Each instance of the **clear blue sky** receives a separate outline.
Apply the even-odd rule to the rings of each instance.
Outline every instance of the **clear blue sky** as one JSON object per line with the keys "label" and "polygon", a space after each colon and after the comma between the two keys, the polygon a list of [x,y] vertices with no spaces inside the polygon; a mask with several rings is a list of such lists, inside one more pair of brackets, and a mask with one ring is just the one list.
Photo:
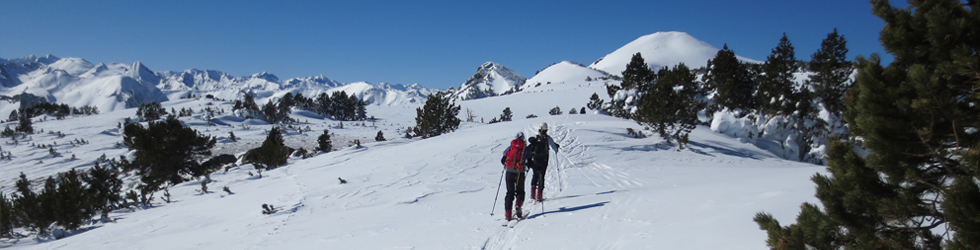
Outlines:
{"label": "clear blue sky", "polygon": [[[848,40],[849,58],[877,53],[890,61],[877,39],[884,22],[872,15],[870,2],[861,0],[793,1],[775,0],[727,1],[723,0],[663,1],[475,1],[455,0],[447,1],[365,0],[343,1],[233,1],[229,0],[161,1],[152,0],[126,1],[109,0],[91,1],[3,0],[0,4],[0,58],[19,58],[33,54],[83,58],[93,63],[131,63],[140,60],[153,71],[181,71],[192,68],[218,70],[240,77],[266,71],[283,79],[320,75],[342,82],[368,81],[373,83],[418,84],[431,88],[444,89],[462,84],[484,62],[491,61],[504,65],[527,77],[554,63],[566,60],[588,64],[641,36],[660,31],[683,31],[720,49],[726,42],[738,55],[764,61],[785,31],[795,48],[797,59],[809,60],[827,34],[835,28]],[[905,5],[904,1],[892,0],[893,4]]]}

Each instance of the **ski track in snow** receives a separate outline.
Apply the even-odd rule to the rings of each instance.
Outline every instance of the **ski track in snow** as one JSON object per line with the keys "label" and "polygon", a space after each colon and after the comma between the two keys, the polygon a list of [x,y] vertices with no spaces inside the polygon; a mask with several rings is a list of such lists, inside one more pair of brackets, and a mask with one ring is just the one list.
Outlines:
{"label": "ski track in snow", "polygon": [[[313,248],[354,249],[764,249],[765,234],[750,219],[759,211],[769,212],[784,222],[796,217],[801,202],[813,202],[813,185],[808,178],[823,167],[785,161],[757,147],[699,126],[691,135],[691,144],[681,151],[656,137],[636,138],[626,135],[626,128],[637,126],[635,122],[597,114],[546,115],[551,107],[581,107],[593,93],[604,93],[607,80],[584,81],[587,75],[597,80],[597,73],[574,73],[585,68],[563,63],[559,73],[552,68],[534,78],[542,83],[510,95],[459,102],[480,119],[495,117],[506,107],[514,106],[514,121],[491,124],[464,122],[457,131],[426,139],[405,139],[399,137],[414,121],[415,108],[422,103],[397,106],[369,106],[369,114],[382,118],[376,125],[347,122],[343,128],[334,120],[314,118],[300,125],[315,131],[330,130],[335,150],[306,159],[290,158],[288,165],[264,172],[262,178],[248,176],[252,164],[243,164],[226,172],[212,174],[212,188],[230,187],[236,194],[194,192],[198,179],[171,187],[176,203],[155,202],[152,208],[113,211],[115,222],[94,224],[62,239],[0,241],[0,247],[15,249],[191,249],[308,249]],[[123,135],[115,126],[136,111],[131,109],[34,123],[48,132],[64,130],[66,138],[44,133],[22,140],[19,147],[4,139],[3,150],[14,152],[15,158],[4,162],[1,191],[10,194],[18,172],[25,172],[39,189],[45,177],[70,168],[86,169],[104,152],[110,159],[129,154],[127,149],[113,147]],[[528,202],[523,208],[532,214],[513,228],[501,227],[504,194],[496,191],[503,170],[498,159],[515,131],[536,135],[539,123],[548,122],[551,136],[562,147],[550,158],[543,203]],[[215,153],[238,153],[261,144],[270,124],[226,115],[218,119],[231,126],[206,126],[199,116],[180,118],[195,129],[219,138]],[[26,144],[55,142],[63,157],[77,152],[79,161],[67,162]],[[290,133],[284,135],[287,145],[312,145],[319,132]],[[177,100],[163,103],[167,109],[211,107],[210,100]],[[392,137],[384,142],[370,141],[379,130]],[[259,212],[263,203],[275,206],[276,211],[268,216]],[[73,145],[66,141],[78,137],[92,141],[91,145]],[[232,130],[242,139],[235,143],[225,137]],[[215,102],[214,107],[230,108],[231,102]],[[351,146],[354,138],[365,142],[361,148]],[[535,113],[540,117],[520,119]],[[138,181],[132,175],[126,183]],[[338,177],[348,182],[340,185]]]}
{"label": "ski track in snow", "polygon": [[[624,191],[644,184],[621,171],[616,170],[599,162],[595,162],[596,158],[588,154],[588,148],[580,143],[579,138],[574,135],[574,130],[567,128],[564,124],[550,123],[551,128],[548,133],[560,147],[558,152],[549,149],[551,158],[546,175],[545,202],[534,204],[529,201],[525,201],[524,209],[532,211],[527,221],[519,223],[513,228],[503,227],[499,229],[489,238],[485,242],[481,249],[513,249],[519,247],[521,242],[529,239],[523,232],[528,229],[527,223],[536,223],[543,224],[560,223],[551,221],[547,218],[547,214],[597,207],[601,209],[593,220],[599,220],[596,225],[603,225],[602,220],[608,218],[609,208],[600,208],[610,201],[570,208],[562,201],[584,195],[565,195],[563,191],[567,184],[566,180],[571,176],[582,176],[590,181],[595,188],[602,189],[608,189],[608,191],[595,193],[590,195],[609,194]],[[537,127],[530,125],[525,133],[530,136],[534,134]],[[602,247],[598,249],[616,249],[614,244]],[[630,206],[631,200],[626,200],[623,205]],[[611,228],[599,228],[606,231]],[[526,183],[528,190],[531,184]]]}

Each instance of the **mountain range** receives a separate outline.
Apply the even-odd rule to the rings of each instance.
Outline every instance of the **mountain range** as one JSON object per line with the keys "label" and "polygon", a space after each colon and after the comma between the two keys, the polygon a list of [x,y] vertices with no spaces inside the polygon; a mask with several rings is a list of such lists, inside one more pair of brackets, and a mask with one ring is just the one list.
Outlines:
{"label": "mountain range", "polygon": [[[169,71],[155,72],[139,61],[132,64],[110,63],[94,64],[80,58],[61,58],[51,55],[37,57],[32,55],[24,58],[0,59],[0,97],[0,117],[5,117],[26,103],[27,98],[76,106],[93,106],[104,112],[135,107],[143,103],[167,101],[190,95],[209,95],[223,99],[239,99],[246,91],[262,102],[290,93],[315,96],[325,92],[346,91],[373,105],[401,105],[421,102],[439,90],[426,88],[418,84],[407,85],[380,83],[374,84],[365,82],[341,83],[321,75],[283,80],[272,74],[263,72],[244,77],[237,77],[220,71],[191,69],[178,72]],[[718,49],[683,32],[656,32],[641,37],[608,54],[587,67],[578,63],[565,61],[551,65],[575,70],[560,70],[566,74],[573,71],[576,78],[610,77],[620,74],[634,53],[641,53],[652,69],[682,63],[694,68],[704,66]],[[444,92],[455,101],[469,100],[509,94],[552,82],[554,77],[562,78],[571,76],[525,77],[499,63],[487,62],[477,68],[476,73],[457,88],[450,88]],[[753,60],[740,57],[743,61],[758,62]],[[537,73],[542,75],[547,69]]]}

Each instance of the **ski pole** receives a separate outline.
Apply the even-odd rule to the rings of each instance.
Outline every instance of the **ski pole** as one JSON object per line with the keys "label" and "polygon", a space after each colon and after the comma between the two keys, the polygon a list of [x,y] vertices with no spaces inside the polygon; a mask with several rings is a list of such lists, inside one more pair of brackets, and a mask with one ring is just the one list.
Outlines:
{"label": "ski pole", "polygon": [[498,183],[498,187],[494,202],[491,211],[490,215],[493,216],[494,214],[495,205],[499,197],[499,192],[501,184],[503,179],[504,173],[507,170],[503,170],[501,174],[500,182],[499,180]]}

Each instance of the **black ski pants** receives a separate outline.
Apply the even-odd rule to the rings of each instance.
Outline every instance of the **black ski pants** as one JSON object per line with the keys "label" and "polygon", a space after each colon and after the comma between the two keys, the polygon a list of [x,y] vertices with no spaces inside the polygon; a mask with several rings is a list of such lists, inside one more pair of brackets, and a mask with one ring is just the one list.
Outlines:
{"label": "black ski pants", "polygon": [[542,189],[544,188],[547,165],[543,165],[545,166],[536,166],[533,168],[533,175],[531,179],[531,186],[533,187],[537,187],[538,189]]}
{"label": "black ski pants", "polygon": [[525,196],[525,178],[526,172],[521,171],[519,172],[512,172],[508,171],[505,178],[507,191],[505,198],[505,210],[512,210],[514,203],[515,197],[516,195],[517,206],[520,207],[524,200]]}

